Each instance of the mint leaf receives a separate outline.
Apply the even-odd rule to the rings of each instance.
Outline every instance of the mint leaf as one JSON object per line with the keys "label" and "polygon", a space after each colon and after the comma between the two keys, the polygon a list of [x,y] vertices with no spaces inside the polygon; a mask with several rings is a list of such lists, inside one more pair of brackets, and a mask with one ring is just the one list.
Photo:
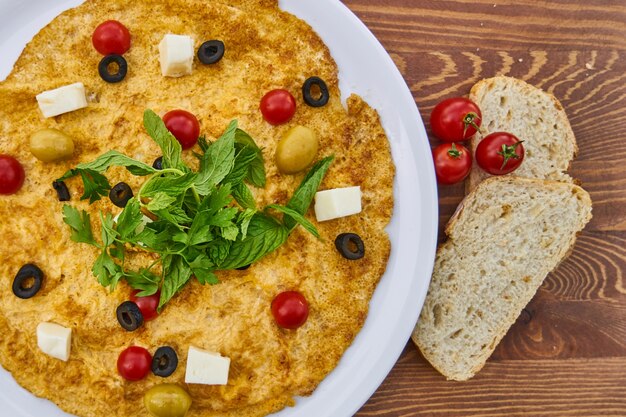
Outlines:
{"label": "mint leaf", "polygon": [[235,144],[235,156],[233,168],[223,180],[224,183],[229,183],[233,185],[236,185],[244,181],[244,180],[248,174],[250,164],[257,158],[257,152],[250,147],[239,144]]}
{"label": "mint leaf", "polygon": [[288,229],[274,218],[270,216],[256,212],[252,218],[247,229],[247,235],[245,239],[235,241],[230,247],[229,253],[222,262],[218,263],[218,269],[232,269],[248,265],[256,261],[276,249],[286,241],[288,236]]}
{"label": "mint leaf", "polygon": [[240,213],[237,222],[239,226],[242,236],[241,238],[242,240],[246,238],[249,225],[252,218],[256,212],[256,210],[251,209],[247,209]]}
{"label": "mint leaf", "polygon": [[65,204],[63,207],[63,212],[64,216],[63,221],[70,227],[71,233],[70,239],[76,242],[85,243],[98,247],[101,247],[94,239],[90,221],[90,215],[84,210],[80,212],[72,206]]}
{"label": "mint leaf", "polygon": [[207,247],[206,252],[210,259],[214,265],[218,265],[224,262],[229,253],[232,242],[224,239],[220,238],[209,243]]}
{"label": "mint leaf", "polygon": [[289,218],[301,225],[309,232],[318,238],[320,237],[319,233],[313,224],[309,221],[302,215],[293,209],[276,204],[271,204],[266,207],[282,212],[285,216],[284,223]]}
{"label": "mint leaf", "polygon": [[121,166],[125,167],[134,175],[143,176],[155,173],[156,171],[153,167],[142,162],[133,159],[117,151],[113,150],[103,154],[93,161],[91,162],[78,164],[75,168],[66,172],[59,180],[64,180],[76,175],[83,170],[90,170],[100,173],[104,173],[110,166]]}
{"label": "mint leaf", "polygon": [[[300,184],[289,201],[287,207],[303,215],[307,212],[310,205],[328,169],[334,158],[334,156],[330,156],[324,158],[313,165]],[[291,230],[296,225],[296,221],[292,218],[285,218],[285,225]]]}
{"label": "mint leaf", "polygon": [[232,195],[236,201],[242,208],[247,209],[256,209],[256,202],[253,195],[251,191],[245,183],[241,182],[235,186],[232,190]]}
{"label": "mint leaf", "polygon": [[214,186],[222,181],[233,168],[235,159],[235,150],[234,146],[235,132],[237,125],[237,121],[232,121],[223,134],[214,142],[208,147],[201,160],[197,181],[195,183],[195,187],[198,193],[202,195],[207,195]]}
{"label": "mint leaf", "polygon": [[164,268],[164,275],[163,284],[161,290],[161,295],[158,308],[160,309],[165,304],[188,282],[192,275],[192,271],[181,255],[172,255],[168,260],[163,262]]}
{"label": "mint leaf", "polygon": [[149,135],[158,145],[161,149],[162,153],[162,165],[164,169],[169,168],[174,168],[188,173],[189,169],[182,160],[182,148],[180,144],[166,127],[162,119],[153,111],[148,109],[144,113],[144,127]]}
{"label": "mint leaf", "polygon": [[235,133],[235,142],[246,146],[254,150],[257,156],[248,164],[248,171],[245,179],[253,185],[259,188],[264,188],[266,183],[266,175],[262,150],[257,145],[251,136],[241,129],[237,129]]}

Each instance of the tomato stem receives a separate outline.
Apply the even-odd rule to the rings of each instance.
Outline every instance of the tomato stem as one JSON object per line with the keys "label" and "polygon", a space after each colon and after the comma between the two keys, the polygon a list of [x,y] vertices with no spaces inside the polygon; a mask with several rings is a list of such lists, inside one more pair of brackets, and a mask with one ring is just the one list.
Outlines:
{"label": "tomato stem", "polygon": [[520,155],[516,153],[516,148],[524,141],[519,141],[511,145],[502,144],[502,150],[497,153],[502,156],[503,156],[504,160],[502,165],[500,169],[504,169],[504,168],[510,159],[519,159]]}
{"label": "tomato stem", "polygon": [[475,113],[474,112],[470,112],[465,115],[462,120],[464,127],[463,134],[463,138],[465,138],[468,127],[470,126],[475,127],[476,131],[480,131],[480,128],[476,122],[481,120],[479,116]]}
{"label": "tomato stem", "polygon": [[462,151],[458,150],[456,147],[455,143],[452,143],[451,147],[452,148],[448,150],[447,153],[451,158],[458,159],[462,155]]}

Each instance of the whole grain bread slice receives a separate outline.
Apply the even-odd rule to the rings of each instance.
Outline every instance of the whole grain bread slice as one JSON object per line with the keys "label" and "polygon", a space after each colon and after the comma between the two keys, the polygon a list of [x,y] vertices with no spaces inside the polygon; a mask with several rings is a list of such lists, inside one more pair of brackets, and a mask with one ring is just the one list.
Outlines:
{"label": "whole grain bread slice", "polygon": [[[482,115],[482,129],[484,133],[476,133],[470,141],[470,149],[474,155],[479,142],[487,134],[500,131],[510,132],[522,140],[525,150],[525,158],[519,169],[507,175],[572,182],[571,177],[566,173],[577,152],[576,140],[566,114],[561,104],[554,96],[519,79],[503,76],[498,76],[477,82],[470,91],[469,98],[480,107]],[[467,192],[473,190],[481,181],[490,176],[475,164],[466,183]]]}
{"label": "whole grain bread slice", "polygon": [[441,373],[451,380],[467,380],[480,370],[499,342],[535,293],[548,273],[556,267],[573,247],[577,235],[591,218],[591,200],[587,192],[575,184],[549,180],[529,179],[509,176],[487,178],[473,192],[467,195],[446,227],[447,241],[438,248],[430,288],[420,317],[412,335],[413,340],[427,360]]}

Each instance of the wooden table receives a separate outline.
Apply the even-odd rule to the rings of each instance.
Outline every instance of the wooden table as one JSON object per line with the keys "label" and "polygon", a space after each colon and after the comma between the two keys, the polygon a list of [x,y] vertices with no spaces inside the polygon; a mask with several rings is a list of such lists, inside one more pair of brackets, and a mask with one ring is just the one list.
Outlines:
{"label": "wooden table", "polygon": [[[385,382],[356,416],[626,416],[626,34],[626,0],[544,1],[518,0],[468,0],[446,1],[407,0],[345,0],[346,5],[360,17],[386,48],[404,76],[426,123],[433,106],[443,98],[466,94],[477,80],[499,74],[515,76],[555,94],[565,106],[578,141],[579,154],[570,171],[590,193],[594,202],[593,219],[581,235],[571,256],[549,275],[535,297],[523,312],[481,372],[473,380],[463,383],[445,381],[421,356],[410,341]],[[463,186],[440,186],[440,228],[444,225],[463,196]]]}

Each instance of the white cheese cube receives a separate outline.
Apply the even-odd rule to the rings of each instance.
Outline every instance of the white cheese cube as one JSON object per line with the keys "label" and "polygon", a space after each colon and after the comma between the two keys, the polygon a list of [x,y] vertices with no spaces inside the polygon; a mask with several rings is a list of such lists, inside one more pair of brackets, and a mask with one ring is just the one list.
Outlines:
{"label": "white cheese cube", "polygon": [[84,85],[80,82],[56,88],[58,89],[45,91],[35,97],[44,116],[48,118],[87,107],[87,103]]}
{"label": "white cheese cube", "polygon": [[45,353],[55,358],[65,361],[69,359],[70,354],[72,329],[54,323],[42,322],[37,327],[37,335],[38,347]]}
{"label": "white cheese cube", "polygon": [[191,74],[194,54],[194,42],[191,37],[184,35],[180,35],[166,34],[159,45],[161,71],[163,76],[176,77]]}
{"label": "white cheese cube", "polygon": [[222,356],[218,353],[211,352],[190,346],[188,352],[185,380],[186,383],[190,383],[210,385],[226,385],[228,381],[229,368],[230,364],[230,358]]}
{"label": "white cheese cube", "polygon": [[347,216],[360,213],[362,209],[361,204],[361,193],[360,186],[339,188],[321,191],[315,193],[315,204],[314,208],[316,217],[319,222]]}

